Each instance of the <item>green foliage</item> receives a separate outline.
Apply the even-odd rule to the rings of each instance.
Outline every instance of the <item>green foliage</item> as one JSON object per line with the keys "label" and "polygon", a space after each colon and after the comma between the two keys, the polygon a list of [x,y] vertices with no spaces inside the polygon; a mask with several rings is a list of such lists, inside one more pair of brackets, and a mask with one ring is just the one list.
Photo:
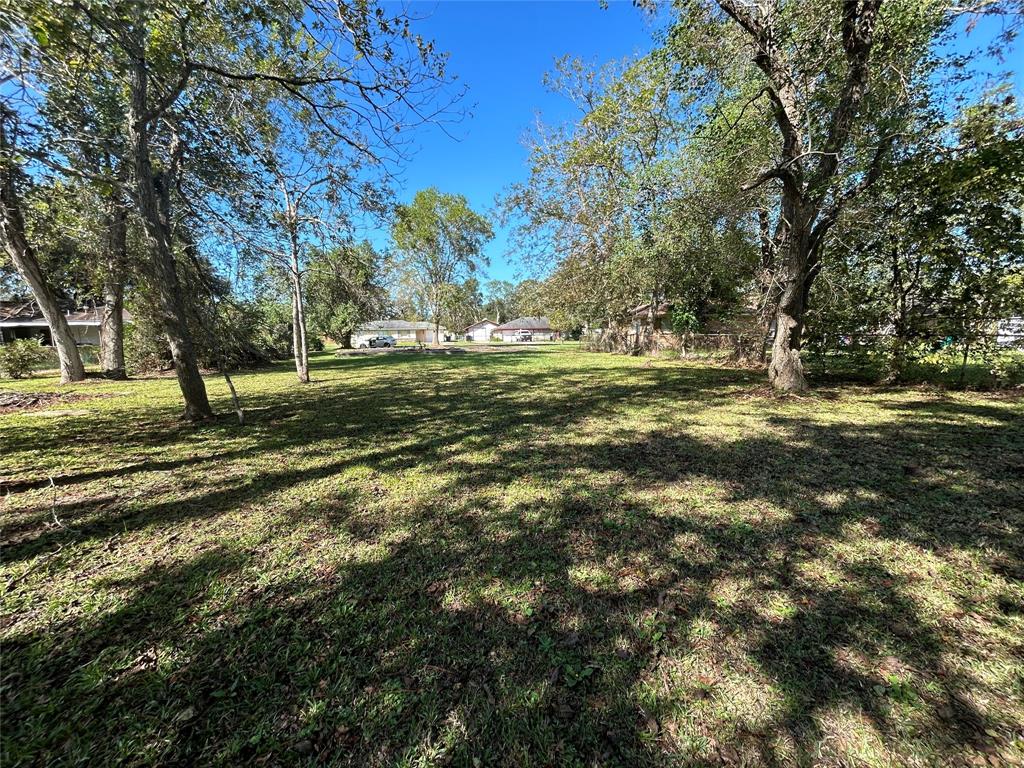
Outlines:
{"label": "green foliage", "polygon": [[997,321],[1024,313],[1024,135],[1020,113],[1014,102],[998,94],[966,110],[954,123],[939,122],[891,162],[871,193],[840,223],[840,234],[829,256],[809,338],[811,350],[842,349],[855,355],[883,357],[888,378],[900,379],[914,361],[922,361],[948,369],[962,368],[971,357],[999,358],[996,334]]}
{"label": "green foliage", "polygon": [[674,333],[678,335],[696,331],[699,327],[699,321],[696,314],[684,305],[678,304],[673,307],[671,315],[671,326]]}
{"label": "green foliage", "polygon": [[155,319],[146,309],[148,305],[141,302],[139,306],[131,305],[130,309],[133,315],[133,323],[125,327],[124,348],[126,370],[130,376],[169,369],[171,365],[171,354],[165,338],[161,332]]}
{"label": "green foliage", "polygon": [[510,281],[498,280],[491,280],[486,283],[484,287],[485,294],[482,309],[485,316],[497,322],[504,322],[524,314],[519,311],[516,295],[516,285]]}
{"label": "green foliage", "polygon": [[483,312],[483,303],[478,280],[474,277],[469,277],[460,284],[452,284],[446,287],[442,299],[442,323],[451,331],[457,333],[479,319]]}
{"label": "green foliage", "polygon": [[[540,127],[531,142],[531,176],[529,182],[514,186],[504,202],[505,213],[519,222],[515,232],[520,249],[554,269],[542,292],[554,322],[565,328],[627,324],[634,307],[651,301],[682,300],[704,318],[717,314],[723,305],[734,304],[751,279],[755,252],[751,214],[736,198],[742,172],[686,142],[688,109],[694,95],[679,90],[670,57],[660,50],[647,57],[593,71],[579,60],[561,59],[546,84],[581,109],[576,123],[567,127]],[[542,261],[555,254],[553,265]]]}
{"label": "green foliage", "polygon": [[990,362],[990,373],[998,387],[1017,387],[1024,386],[1024,350],[1005,350],[994,355]]}
{"label": "green foliage", "polygon": [[346,345],[353,331],[361,322],[381,316],[387,304],[387,297],[382,278],[384,271],[383,257],[377,253],[368,241],[357,243],[344,243],[329,249],[313,249],[309,257],[305,277],[305,301],[308,329],[312,337],[324,336]]}
{"label": "green foliage", "polygon": [[48,359],[47,352],[38,339],[18,339],[0,344],[0,376],[16,379],[23,378],[31,374],[33,370]]}
{"label": "green foliage", "polygon": [[401,274],[410,295],[415,295],[422,305],[422,314],[432,320],[439,320],[449,304],[458,302],[458,291],[452,287],[472,276],[478,266],[487,264],[482,249],[494,236],[491,224],[486,217],[472,210],[464,196],[444,193],[432,187],[417,192],[411,204],[397,206],[391,234],[401,259]]}
{"label": "green foliage", "polygon": [[292,311],[290,303],[265,297],[254,301],[254,310],[258,316],[258,320],[255,339],[257,344],[268,351],[274,358],[284,358],[292,354]]}

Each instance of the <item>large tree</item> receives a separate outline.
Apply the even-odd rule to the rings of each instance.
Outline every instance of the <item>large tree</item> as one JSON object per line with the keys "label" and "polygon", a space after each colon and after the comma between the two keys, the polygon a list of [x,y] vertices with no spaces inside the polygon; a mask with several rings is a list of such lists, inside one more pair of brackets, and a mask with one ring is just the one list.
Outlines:
{"label": "large tree", "polygon": [[[27,50],[23,80],[30,81],[21,110],[41,114],[48,83],[62,77],[75,77],[79,68],[97,68],[117,83],[124,115],[121,132],[128,175],[123,189],[142,221],[148,240],[145,272],[153,290],[153,311],[169,344],[185,404],[186,418],[205,419],[212,414],[199,368],[177,261],[195,249],[176,235],[183,218],[201,222],[199,196],[222,197],[245,175],[210,173],[236,163],[233,154],[246,152],[242,132],[249,123],[246,112],[265,109],[268,91],[303,107],[320,127],[375,163],[400,158],[408,126],[443,115],[447,102],[437,92],[445,84],[444,59],[412,31],[405,12],[387,13],[372,3],[340,3],[312,0],[296,3],[272,1],[254,7],[229,0],[214,2],[156,0],[144,3],[122,1],[41,3],[27,0],[18,4],[14,27],[19,54]],[[40,144],[30,157],[50,167],[74,171],[61,147],[68,143],[93,142],[93,136],[77,134]],[[82,89],[80,102],[70,101],[65,108],[90,110],[89,89]]]}
{"label": "large tree", "polygon": [[382,282],[383,260],[368,241],[356,242],[345,242],[328,249],[312,248],[306,268],[309,323],[314,332],[332,339],[342,347],[350,347],[352,333],[360,323],[383,316],[387,303],[387,294]]}
{"label": "large tree", "polygon": [[50,330],[52,341],[58,355],[62,383],[85,379],[85,370],[75,340],[62,310],[56,290],[43,273],[34,249],[28,240],[18,183],[25,179],[16,160],[17,153],[15,138],[19,122],[15,113],[4,107],[0,113],[0,236],[5,251],[21,277],[29,286]]}
{"label": "large tree", "polygon": [[[720,29],[724,38],[737,35],[760,76],[758,99],[767,99],[776,130],[777,156],[744,186],[753,189],[769,183],[777,185],[778,197],[770,238],[777,292],[776,330],[768,376],[774,387],[784,391],[802,391],[807,385],[800,354],[810,291],[821,268],[826,238],[845,207],[877,179],[886,155],[899,135],[910,127],[915,103],[930,71],[931,44],[948,19],[939,4],[908,1],[885,3],[880,0],[837,0],[809,5],[788,0],[755,3],[742,0],[720,0],[715,4],[729,23],[700,7],[680,21],[687,26],[699,20]],[[882,72],[899,72],[899,77],[881,76]]]}
{"label": "large tree", "polygon": [[607,348],[628,351],[652,350],[655,340],[652,333],[628,334],[637,305],[653,307],[664,301],[686,302],[700,316],[707,316],[717,295],[732,292],[750,278],[749,256],[754,238],[754,219],[728,183],[740,177],[735,168],[703,153],[704,146],[690,135],[702,116],[699,90],[685,91],[677,87],[672,58],[659,50],[650,56],[592,71],[579,60],[562,59],[546,82],[578,108],[579,116],[574,124],[558,126],[539,125],[530,139],[530,180],[511,188],[504,209],[514,224],[520,250],[556,262],[545,292],[560,324],[567,327],[592,326],[603,328]]}
{"label": "large tree", "polygon": [[405,272],[415,283],[423,300],[427,315],[435,327],[435,343],[440,344],[440,327],[445,306],[454,285],[472,275],[479,265],[487,263],[482,247],[494,237],[491,224],[485,216],[473,211],[465,197],[461,195],[443,193],[433,187],[417,192],[411,204],[397,206],[391,237],[401,256]]}

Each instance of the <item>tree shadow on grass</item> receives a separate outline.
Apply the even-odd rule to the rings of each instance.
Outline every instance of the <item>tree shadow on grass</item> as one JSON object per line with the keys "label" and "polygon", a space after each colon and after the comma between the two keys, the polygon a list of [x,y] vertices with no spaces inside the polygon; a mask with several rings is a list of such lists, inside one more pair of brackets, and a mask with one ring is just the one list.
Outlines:
{"label": "tree shadow on grass", "polygon": [[[202,470],[203,465],[298,451],[305,457],[323,456],[331,459],[309,467],[286,460],[254,477],[215,478],[197,484],[197,492],[171,495],[164,501],[144,499],[139,503],[112,505],[108,494],[53,502],[47,495],[35,507],[27,506],[19,523],[5,526],[6,560],[15,561],[39,554],[70,535],[81,541],[153,525],[212,516],[297,484],[327,478],[353,467],[366,467],[382,473],[397,472],[413,463],[426,465],[451,458],[448,453],[471,441],[476,449],[539,428],[565,427],[637,400],[659,397],[679,410],[700,408],[748,381],[744,372],[726,372],[718,377],[713,369],[668,369],[632,371],[610,384],[598,365],[590,369],[575,367],[571,377],[559,369],[538,372],[504,368],[491,360],[529,360],[531,352],[510,352],[478,355],[472,366],[431,365],[419,371],[417,358],[397,357],[346,359],[332,366],[384,364],[384,373],[369,381],[264,394],[250,400],[259,415],[243,428],[228,423],[172,429],[169,435],[153,438],[145,428],[129,441],[100,427],[75,436],[75,445],[119,446],[118,453],[153,445],[176,443],[185,455],[174,458],[139,456],[129,464],[59,475],[52,481],[60,488],[153,472],[173,478],[181,471]],[[52,477],[38,473],[5,481],[5,492],[48,488]],[[40,526],[54,513],[74,530]],[[244,438],[245,446],[224,450],[221,440]],[[50,445],[51,435],[29,434],[28,440]],[[200,433],[205,449],[197,453],[190,443]],[[532,398],[535,391],[546,392],[542,400]]]}
{"label": "tree shadow on grass", "polygon": [[[974,752],[1011,750],[1021,711],[1019,683],[1005,670],[1020,648],[1011,639],[1021,620],[993,588],[998,565],[1020,572],[1021,489],[1006,469],[1019,465],[1024,446],[1021,422],[945,402],[909,406],[915,418],[859,425],[780,415],[768,419],[771,432],[725,440],[702,437],[680,422],[663,429],[628,425],[585,433],[583,424],[639,400],[695,415],[746,385],[743,375],[716,388],[714,374],[644,372],[608,382],[582,374],[510,372],[499,366],[433,396],[435,366],[416,374],[397,365],[391,381],[347,387],[344,404],[270,395],[257,451],[270,455],[304,444],[325,455],[314,467],[282,467],[255,479],[201,485],[186,505],[158,498],[124,510],[78,511],[76,545],[97,546],[124,529],[181,528],[361,464],[382,476],[443,464],[442,478],[426,493],[383,507],[397,488],[352,487],[268,517],[256,541],[168,558],[133,577],[97,583],[126,597],[116,608],[14,629],[4,637],[4,764],[73,762],[391,765],[756,765],[846,762],[957,764]],[[69,534],[46,531],[13,547],[16,560],[50,548]],[[321,443],[340,433],[349,452],[335,459]],[[380,402],[388,387],[403,387],[409,405]],[[495,452],[488,462],[473,461],[480,445]],[[518,493],[526,477],[534,491]]]}

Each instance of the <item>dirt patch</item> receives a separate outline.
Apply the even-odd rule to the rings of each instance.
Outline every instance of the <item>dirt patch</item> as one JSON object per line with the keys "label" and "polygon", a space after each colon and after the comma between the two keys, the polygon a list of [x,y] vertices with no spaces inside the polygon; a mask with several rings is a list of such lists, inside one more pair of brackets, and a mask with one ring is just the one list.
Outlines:
{"label": "dirt patch", "polygon": [[419,347],[409,346],[406,347],[368,348],[346,349],[339,349],[336,354],[340,356],[402,354],[426,354],[457,355],[466,353],[466,349],[458,347]]}
{"label": "dirt patch", "polygon": [[401,354],[406,353],[410,354],[459,355],[469,353],[484,353],[521,352],[525,350],[538,349],[548,346],[554,346],[549,342],[507,342],[502,344],[495,344],[479,343],[469,346],[418,347],[414,346],[403,346],[388,348],[340,348],[335,352],[340,357],[355,355]]}
{"label": "dirt patch", "polygon": [[[48,392],[20,392],[0,391],[0,415],[19,412],[40,410],[55,405],[64,405],[102,397],[111,397],[111,394],[91,394]],[[70,410],[61,413],[71,413]]]}

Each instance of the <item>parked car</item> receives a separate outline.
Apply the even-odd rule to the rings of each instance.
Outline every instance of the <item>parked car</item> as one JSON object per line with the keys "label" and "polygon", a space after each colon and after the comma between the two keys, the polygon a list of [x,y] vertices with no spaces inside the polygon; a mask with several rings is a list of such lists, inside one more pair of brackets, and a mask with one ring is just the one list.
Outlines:
{"label": "parked car", "polygon": [[532,342],[532,333],[528,332],[522,331],[517,333],[514,337],[514,341],[519,342]]}
{"label": "parked car", "polygon": [[367,346],[374,348],[379,348],[383,347],[387,348],[397,346],[397,339],[390,335],[377,335],[379,336],[372,337],[359,344],[359,348],[367,348]]}

